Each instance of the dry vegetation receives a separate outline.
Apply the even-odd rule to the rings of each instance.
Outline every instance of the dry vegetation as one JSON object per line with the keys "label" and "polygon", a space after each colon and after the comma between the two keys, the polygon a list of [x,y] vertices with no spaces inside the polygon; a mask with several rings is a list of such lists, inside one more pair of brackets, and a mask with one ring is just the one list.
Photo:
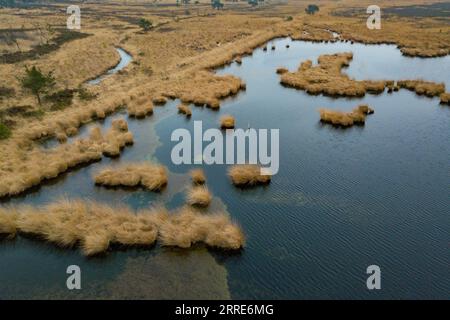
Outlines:
{"label": "dry vegetation", "polygon": [[21,193],[32,187],[37,185],[45,180],[54,178],[72,168],[77,166],[102,159],[102,154],[106,156],[116,156],[120,155],[121,149],[125,146],[133,143],[133,137],[132,133],[128,131],[126,121],[119,119],[114,121],[110,130],[103,136],[99,127],[94,128],[87,139],[79,139],[70,144],[64,144],[50,150],[45,150],[37,147],[29,150],[26,154],[17,154],[15,157],[6,159],[2,164],[2,178],[0,181],[0,197],[16,195]]}
{"label": "dry vegetation", "polygon": [[396,83],[400,88],[404,88],[415,92],[419,95],[425,95],[429,97],[439,96],[445,92],[445,83],[439,83],[429,82],[421,80],[403,80]]}
{"label": "dry vegetation", "polygon": [[253,165],[247,164],[249,165],[234,165],[229,169],[228,174],[231,179],[232,183],[237,186],[242,187],[253,186],[263,184],[268,184],[271,180],[271,175],[261,175],[261,168],[257,165]]}
{"label": "dry vegetation", "polygon": [[206,178],[204,173],[202,169],[193,169],[189,172],[191,177],[191,178],[194,185],[200,185],[205,183],[206,182]]}
{"label": "dry vegetation", "polygon": [[356,108],[350,112],[344,112],[335,110],[327,109],[319,109],[320,115],[320,120],[325,123],[329,123],[335,126],[349,127],[355,124],[363,125],[365,122],[366,115],[375,113],[368,105],[361,105]]}
{"label": "dry vegetation", "polygon": [[[337,15],[336,11],[352,8],[367,8],[369,1],[320,1],[320,13],[308,16],[303,12],[308,1],[289,1],[281,6],[275,3],[250,11],[246,3],[226,3],[227,10],[213,10],[207,5],[188,5],[191,12],[187,15],[184,7],[151,6],[142,2],[125,3],[121,2],[83,3],[83,32],[90,36],[63,43],[58,49],[24,61],[8,64],[0,63],[0,89],[8,94],[0,98],[0,112],[21,107],[27,112],[5,115],[0,125],[0,196],[17,194],[78,164],[100,159],[102,154],[117,156],[124,144],[133,142],[131,133],[116,131],[104,137],[97,144],[88,139],[65,144],[49,150],[42,150],[35,140],[54,137],[65,143],[69,136],[76,135],[79,127],[93,120],[103,119],[126,105],[130,116],[142,117],[151,113],[151,103],[164,104],[168,98],[179,98],[183,102],[219,109],[221,99],[245,89],[245,84],[241,79],[231,76],[218,76],[211,71],[251,54],[255,48],[262,47],[267,51],[267,42],[275,38],[291,35],[295,39],[318,41],[357,41],[367,43],[396,43],[404,54],[425,57],[449,54],[450,48],[449,38],[450,26],[432,18],[397,18],[383,17],[383,30],[368,30],[365,25],[366,15]],[[386,86],[393,92],[399,87],[388,81],[358,81],[350,79],[341,73],[341,68],[352,59],[346,55],[321,57],[319,67],[312,67],[310,63],[303,63],[298,72],[281,74],[282,79],[311,93],[351,96],[359,96],[367,92],[382,92]],[[47,72],[53,70],[57,81],[55,90],[84,88],[86,80],[93,78],[115,65],[120,58],[114,47],[122,47],[133,56],[133,62],[119,73],[106,79],[96,86],[88,87],[93,99],[84,100],[79,93],[65,110],[53,110],[48,101],[38,106],[33,96],[21,89],[17,77],[23,73],[25,65],[36,66]],[[49,3],[44,6],[22,10],[12,9],[0,9],[0,31],[23,25],[27,39],[18,41],[22,51],[27,52],[42,41],[38,31],[49,24],[55,28],[64,27],[67,17],[64,13],[67,4]],[[422,84],[414,86],[414,91],[436,96],[441,90],[438,85],[424,88]],[[141,18],[151,19],[155,26],[147,32],[142,32],[135,22]],[[0,50],[10,53],[18,52],[17,46],[0,44]],[[448,94],[441,93],[441,102],[448,103]],[[393,6],[390,1],[382,1],[382,7]],[[339,39],[334,38],[331,30],[340,33]],[[418,0],[410,0],[405,3],[422,3]]]}
{"label": "dry vegetation", "polygon": [[245,242],[244,236],[240,228],[230,220],[229,216],[223,213],[207,214],[201,214],[188,209],[182,209],[176,213],[170,214],[164,209],[143,210],[136,213],[125,207],[113,207],[103,204],[78,200],[63,200],[41,207],[22,206],[6,208],[0,208],[0,234],[12,238],[18,233],[53,243],[62,247],[70,247],[81,246],[82,252],[88,256],[104,253],[113,245],[132,246],[151,246],[158,240],[165,246],[175,246],[187,248],[196,243],[203,243],[212,247],[236,250],[242,248]]}
{"label": "dry vegetation", "polygon": [[144,118],[148,115],[154,114],[153,113],[153,103],[145,98],[141,98],[141,99],[134,101],[130,101],[127,105],[127,109],[129,117]]}
{"label": "dry vegetation", "polygon": [[442,93],[440,96],[440,100],[441,104],[446,104],[450,105],[450,93]]}
{"label": "dry vegetation", "polygon": [[187,116],[185,117],[190,117],[192,114],[192,112],[189,106],[189,105],[183,103],[179,105],[178,106],[178,112],[182,114],[184,114]]}
{"label": "dry vegetation", "polygon": [[212,196],[208,189],[204,186],[196,186],[192,188],[190,188],[187,192],[187,203],[192,206],[203,207],[208,207],[212,199]]}
{"label": "dry vegetation", "polygon": [[229,115],[223,115],[220,120],[222,130],[223,129],[233,129],[235,126],[235,119],[233,116]]}
{"label": "dry vegetation", "polygon": [[313,67],[312,61],[308,60],[302,63],[296,72],[281,72],[281,84],[303,90],[310,94],[323,94],[333,96],[362,97],[368,92],[376,94],[382,93],[386,86],[386,81],[361,81],[350,79],[346,74],[342,73],[342,68],[348,66],[353,57],[352,52],[327,55],[321,55],[318,59],[318,65]]}
{"label": "dry vegetation", "polygon": [[117,187],[121,186],[126,187],[132,187],[141,186],[151,191],[160,191],[165,185],[166,187],[168,181],[166,169],[164,166],[145,163],[128,163],[123,165],[104,169],[102,171],[95,175],[94,180],[96,184],[111,187]]}

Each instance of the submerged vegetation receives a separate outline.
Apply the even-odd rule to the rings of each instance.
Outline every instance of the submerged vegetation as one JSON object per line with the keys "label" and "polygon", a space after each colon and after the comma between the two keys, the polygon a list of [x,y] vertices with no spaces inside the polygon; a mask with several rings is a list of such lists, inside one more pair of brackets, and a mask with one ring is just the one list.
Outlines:
{"label": "submerged vegetation", "polygon": [[255,185],[266,184],[270,183],[271,179],[271,175],[265,175],[261,174],[261,168],[257,165],[245,164],[247,165],[235,165],[230,168],[228,172],[229,177],[230,177],[233,184],[240,187],[255,186]]}
{"label": "submerged vegetation", "polygon": [[113,207],[103,204],[78,200],[62,200],[42,207],[23,206],[0,208],[0,234],[12,238],[16,233],[29,235],[35,238],[53,243],[61,247],[71,247],[80,246],[84,255],[90,256],[106,252],[112,245],[131,246],[151,246],[158,240],[165,246],[175,246],[187,248],[196,243],[203,243],[212,247],[236,250],[242,248],[245,242],[243,233],[239,227],[231,221],[229,216],[223,213],[207,214],[201,214],[188,209],[181,209],[178,213],[170,214],[164,209],[151,209],[132,212],[128,207]]}
{"label": "submerged vegetation", "polygon": [[335,110],[327,109],[319,109],[320,115],[320,121],[325,123],[329,123],[336,126],[348,127],[357,124],[363,125],[365,122],[366,115],[374,113],[374,110],[367,105],[361,105],[356,108],[350,112],[344,112]]}
{"label": "submerged vegetation", "polygon": [[131,187],[142,186],[151,191],[160,191],[167,183],[168,180],[165,166],[145,163],[127,163],[127,164],[115,167],[112,167],[104,169],[99,173],[95,175],[94,180],[96,184],[105,186],[114,187],[122,186],[127,187]]}

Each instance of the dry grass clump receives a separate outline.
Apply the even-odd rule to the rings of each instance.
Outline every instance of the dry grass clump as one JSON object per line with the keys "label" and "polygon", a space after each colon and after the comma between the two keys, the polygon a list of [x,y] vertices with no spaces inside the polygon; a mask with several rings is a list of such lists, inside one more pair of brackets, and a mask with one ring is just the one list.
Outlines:
{"label": "dry grass clump", "polygon": [[439,83],[431,82],[420,80],[403,80],[396,82],[400,88],[404,88],[415,92],[420,95],[425,95],[429,97],[439,96],[445,92],[445,83]]}
{"label": "dry grass clump", "polygon": [[127,104],[127,109],[129,117],[144,118],[148,115],[154,114],[153,113],[153,106],[152,102],[147,100],[148,99],[141,99],[137,101],[133,101]]}
{"label": "dry grass clump", "polygon": [[6,237],[10,238],[14,238],[16,236],[17,228],[17,223],[18,213],[13,209],[9,210],[5,208],[0,207],[0,238]]}
{"label": "dry grass clump", "polygon": [[156,96],[158,97],[154,97],[153,100],[152,100],[155,105],[165,105],[167,102],[167,98],[163,96]]}
{"label": "dry grass clump", "polygon": [[450,105],[450,93],[442,93],[440,96],[440,100],[441,104],[446,104]]}
{"label": "dry grass clump", "polygon": [[185,207],[176,214],[168,215],[166,221],[161,224],[159,232],[159,239],[164,246],[177,246],[183,248],[188,248],[197,243],[202,242],[209,246],[225,249],[230,249],[237,250],[243,247],[245,243],[245,237],[240,227],[231,221],[229,216],[223,213],[207,214],[199,214]]}
{"label": "dry grass clump", "polygon": [[243,64],[242,63],[242,57],[240,56],[238,56],[235,58],[235,62],[239,65]]}
{"label": "dry grass clump", "polygon": [[261,175],[261,168],[257,165],[245,164],[247,165],[235,165],[230,168],[227,175],[231,178],[233,184],[237,186],[243,187],[248,186],[253,186],[261,184],[268,184],[271,180],[271,175]]}
{"label": "dry grass clump", "polygon": [[205,183],[206,182],[206,178],[204,173],[202,169],[194,169],[190,171],[190,175],[193,183],[196,185],[200,185]]}
{"label": "dry grass clump", "polygon": [[365,122],[366,115],[375,113],[368,105],[361,105],[356,108],[350,112],[344,112],[335,110],[327,109],[319,109],[321,122],[328,123],[336,126],[349,127],[355,124],[364,124]]}
{"label": "dry grass clump", "polygon": [[152,245],[156,240],[158,232],[157,230],[158,216],[150,211],[145,211],[138,215],[135,214],[125,207],[112,207],[92,202],[62,200],[40,208],[36,208],[24,206],[17,209],[19,213],[16,226],[21,233],[29,234],[62,247],[71,247],[80,244],[84,254],[89,256],[105,252],[111,244],[132,245]]}
{"label": "dry grass clump", "polygon": [[[127,124],[122,118],[114,121],[110,130],[103,136],[99,127],[92,129],[90,136],[86,139],[79,139],[71,144],[65,144],[49,150],[43,150],[39,148],[34,149],[28,152],[26,156],[22,158],[10,159],[10,161],[15,163],[11,170],[10,174],[4,177],[0,181],[0,197],[17,195],[32,187],[40,184],[45,180],[54,178],[72,168],[81,165],[101,160],[102,154],[106,156],[118,156],[124,146],[129,145],[133,143],[133,137],[132,133],[128,131]],[[14,162],[19,160],[19,164]]]}
{"label": "dry grass clump", "polygon": [[222,213],[212,214],[203,214],[185,209],[176,214],[168,214],[164,209],[156,210],[142,210],[135,213],[126,207],[114,207],[103,204],[78,200],[62,200],[40,207],[22,206],[6,208],[0,208],[0,234],[12,238],[17,233],[27,234],[35,238],[53,243],[61,247],[71,247],[80,246],[84,255],[91,256],[106,252],[113,245],[136,246],[150,246],[154,244],[158,237],[163,245],[187,248],[195,243],[202,242],[209,246],[217,247],[225,249],[240,249],[245,243],[244,235],[239,227],[235,223],[231,222],[229,216]]}
{"label": "dry grass clump", "polygon": [[221,117],[221,128],[224,129],[231,129],[235,127],[235,119],[233,116],[229,115],[225,115]]}
{"label": "dry grass clump", "polygon": [[144,163],[132,163],[116,167],[107,168],[103,170],[94,177],[95,184],[113,187],[121,186],[130,187],[142,186],[151,191],[160,191],[167,183],[168,179],[166,170],[164,166]]}
{"label": "dry grass clump", "polygon": [[382,93],[386,86],[386,81],[359,81],[351,79],[346,75],[341,72],[342,68],[348,66],[353,57],[351,52],[328,55],[320,55],[317,66],[312,66],[312,62],[308,60],[302,63],[296,72],[277,72],[282,75],[280,82],[285,85],[305,91],[310,94],[323,94],[333,96],[362,97],[368,92],[376,94]]}
{"label": "dry grass clump", "polygon": [[283,74],[289,72],[289,71],[288,69],[283,67],[279,67],[278,69],[277,67],[276,73],[279,74]]}
{"label": "dry grass clump", "polygon": [[189,106],[189,105],[183,103],[179,105],[178,106],[178,112],[182,114],[184,114],[187,116],[185,117],[190,117],[192,114],[192,112]]}
{"label": "dry grass clump", "polygon": [[180,99],[184,104],[188,104],[192,103],[199,106],[206,106],[213,109],[217,109],[220,108],[220,100],[229,96],[237,94],[241,90],[245,89],[245,83],[240,79],[230,75],[220,76],[208,71],[197,71],[192,77],[189,88],[182,83],[174,88],[172,92],[165,95]]}
{"label": "dry grass clump", "polygon": [[209,206],[210,203],[212,198],[211,194],[208,189],[204,186],[197,186],[188,190],[187,195],[187,202],[192,206],[205,207]]}

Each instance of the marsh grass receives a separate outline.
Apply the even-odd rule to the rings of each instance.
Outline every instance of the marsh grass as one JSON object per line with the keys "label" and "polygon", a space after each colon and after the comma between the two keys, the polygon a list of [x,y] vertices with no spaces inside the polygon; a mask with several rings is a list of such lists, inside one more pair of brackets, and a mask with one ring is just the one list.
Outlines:
{"label": "marsh grass", "polygon": [[166,186],[168,181],[166,169],[164,166],[146,163],[128,163],[123,165],[104,169],[94,176],[94,182],[98,185],[113,187],[134,187],[141,186],[151,191],[161,191]]}
{"label": "marsh grass", "polygon": [[148,99],[144,98],[136,101],[132,101],[127,104],[127,109],[129,117],[144,118],[148,115],[152,115],[153,113],[153,102]]}
{"label": "marsh grass", "polygon": [[335,126],[345,127],[349,127],[353,125],[363,125],[365,122],[366,115],[375,113],[368,105],[360,105],[350,112],[344,112],[336,110],[328,109],[319,109],[320,115],[320,121],[325,123],[329,123]]}
{"label": "marsh grass", "polygon": [[189,105],[183,103],[179,105],[178,106],[178,112],[182,114],[185,114],[187,118],[188,117],[191,117],[192,113],[191,109],[190,109]]}
{"label": "marsh grass", "polygon": [[201,185],[205,183],[206,181],[206,177],[203,170],[201,169],[192,169],[189,173],[191,177],[192,181],[194,185]]}
{"label": "marsh grass", "polygon": [[204,186],[194,186],[187,191],[187,203],[192,206],[203,207],[208,207],[212,199],[212,196],[208,189]]}
{"label": "marsh grass", "polygon": [[343,67],[348,67],[354,55],[350,52],[328,55],[321,55],[318,59],[318,66],[313,66],[310,60],[302,62],[296,72],[287,72],[284,67],[277,69],[277,73],[281,75],[280,82],[284,85],[306,91],[309,94],[313,95],[322,94],[332,96],[361,97],[367,93],[378,94],[384,92],[387,82],[385,81],[373,81],[369,80],[361,81],[351,79],[345,74],[341,72]]}
{"label": "marsh grass", "polygon": [[223,129],[231,129],[235,127],[235,119],[233,116],[229,115],[223,115],[220,120],[222,130]]}
{"label": "marsh grass", "polygon": [[153,246],[158,238],[163,246],[174,246],[187,248],[196,243],[202,242],[209,246],[227,249],[240,249],[246,243],[241,228],[231,221],[229,216],[223,213],[203,214],[185,208],[174,214],[170,214],[164,209],[147,209],[134,212],[123,206],[110,206],[98,203],[79,200],[61,200],[41,207],[23,206],[0,208],[0,235],[12,238],[18,233],[29,236],[33,239],[46,241],[64,248],[80,247],[84,255],[89,256],[101,254],[119,245],[127,247],[131,246],[148,247]]}
{"label": "marsh grass", "polygon": [[440,103],[442,104],[446,104],[450,105],[450,93],[442,93],[440,96]]}
{"label": "marsh grass", "polygon": [[[62,144],[50,150],[42,150],[37,148],[29,151],[25,158],[18,156],[8,159],[11,166],[15,163],[13,174],[6,176],[0,180],[0,197],[11,196],[17,195],[34,186],[38,185],[46,180],[52,179],[65,172],[80,165],[86,164],[101,160],[102,154],[106,156],[118,156],[124,147],[133,143],[133,137],[132,133],[128,131],[128,127],[126,121],[122,119],[118,119],[112,122],[112,127],[103,136],[99,127],[92,129],[90,136],[86,139],[79,139],[70,144]],[[60,139],[64,140],[62,132]],[[21,166],[16,166],[18,161]]]}
{"label": "marsh grass", "polygon": [[235,186],[244,187],[249,187],[259,185],[264,185],[270,183],[271,179],[271,175],[261,175],[261,167],[257,165],[245,164],[247,165],[235,165],[231,167],[228,171],[228,175]]}
{"label": "marsh grass", "polygon": [[420,80],[402,80],[397,82],[397,83],[400,88],[404,88],[408,90],[416,92],[419,95],[425,95],[429,97],[439,96],[445,93],[445,83],[439,83],[431,82]]}

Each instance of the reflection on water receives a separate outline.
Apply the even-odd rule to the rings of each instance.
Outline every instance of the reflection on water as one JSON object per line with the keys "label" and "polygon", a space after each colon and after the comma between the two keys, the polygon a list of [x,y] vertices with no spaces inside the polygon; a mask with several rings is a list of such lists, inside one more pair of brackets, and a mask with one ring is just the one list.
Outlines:
{"label": "reflection on water", "polygon": [[106,73],[101,75],[94,79],[88,81],[87,83],[91,85],[95,85],[100,83],[102,81],[109,76],[114,74],[125,68],[132,60],[132,56],[130,55],[124,50],[120,48],[116,48],[116,49],[120,56],[120,60],[118,64],[113,68],[107,71]]}
{"label": "reflection on water", "polygon": [[[247,90],[223,102],[219,112],[193,106],[191,120],[176,115],[177,100],[155,109],[154,116],[141,120],[127,119],[135,138],[135,146],[125,149],[119,160],[104,159],[100,162],[71,172],[23,197],[10,199],[9,203],[46,203],[64,195],[71,198],[84,197],[112,203],[126,203],[137,209],[164,202],[170,209],[184,204],[183,190],[190,182],[186,173],[192,166],[174,166],[170,159],[172,131],[177,128],[193,129],[193,120],[203,120],[203,129],[216,128],[223,113],[235,115],[237,128],[280,128],[280,170],[267,187],[244,190],[234,188],[226,176],[227,166],[204,166],[209,188],[215,196],[213,210],[223,207],[241,224],[247,235],[247,247],[239,254],[232,255],[214,251],[164,250],[158,247],[148,250],[113,251],[103,259],[86,259],[75,250],[61,250],[49,245],[22,238],[0,244],[0,298],[30,296],[22,293],[29,290],[39,296],[49,296],[59,291],[65,298],[65,268],[70,264],[81,265],[87,289],[80,297],[97,292],[100,298],[188,298],[195,297],[246,298],[447,298],[450,285],[449,250],[450,203],[447,196],[450,147],[448,143],[450,108],[439,105],[439,99],[420,97],[409,91],[352,99],[337,99],[321,96],[309,96],[303,92],[281,86],[275,70],[282,65],[294,70],[304,58],[315,60],[320,54],[353,51],[354,60],[345,72],[357,79],[422,79],[445,82],[450,88],[450,80],[444,70],[450,70],[450,58],[423,59],[403,57],[394,46],[370,46],[342,43],[328,44],[297,42],[284,39],[275,41],[276,51],[256,50],[252,57],[245,57],[241,66],[233,64],[219,71],[240,76],[247,84]],[[112,190],[93,186],[91,175],[102,167],[131,160],[148,160],[161,162],[171,171],[167,189],[160,194],[142,191]],[[367,120],[366,125],[343,130],[320,124],[317,109],[321,107],[349,110],[362,103],[367,103],[376,110]],[[366,267],[372,264],[380,265],[382,272],[382,291],[373,292],[366,289]],[[109,119],[102,124],[106,128],[111,124]],[[88,128],[83,128],[79,134],[86,135]]]}

